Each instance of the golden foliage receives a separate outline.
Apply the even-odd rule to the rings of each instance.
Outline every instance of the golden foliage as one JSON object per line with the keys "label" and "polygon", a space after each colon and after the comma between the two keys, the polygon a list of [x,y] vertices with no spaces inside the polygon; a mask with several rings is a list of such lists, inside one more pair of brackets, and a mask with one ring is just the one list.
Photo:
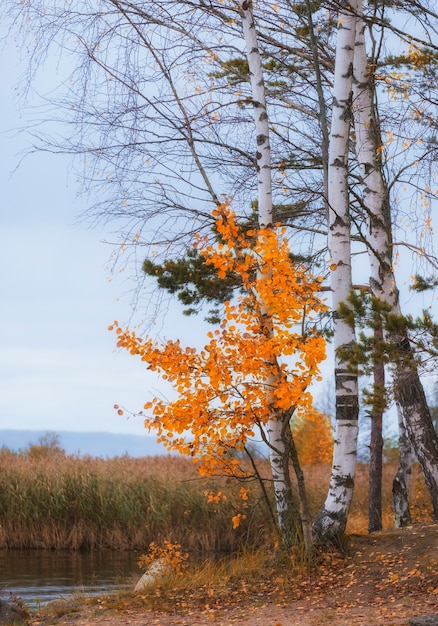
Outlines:
{"label": "golden foliage", "polygon": [[330,419],[322,413],[314,409],[299,413],[298,418],[294,418],[292,429],[294,439],[300,461],[304,465],[309,465],[325,463],[331,463],[333,451],[333,437]]}
{"label": "golden foliage", "polygon": [[281,412],[297,409],[310,410],[313,401],[307,387],[319,374],[319,364],[325,357],[325,341],[318,331],[307,323],[315,314],[327,309],[319,297],[319,282],[302,267],[292,262],[284,230],[265,228],[242,233],[229,206],[225,204],[214,212],[217,231],[220,235],[222,244],[197,237],[195,245],[207,263],[213,265],[221,277],[232,271],[240,276],[243,286],[243,295],[235,302],[225,302],[223,319],[216,329],[208,333],[208,343],[201,350],[182,346],[178,340],[163,343],[141,338],[128,329],[122,330],[115,321],[112,327],[118,333],[118,346],[141,358],[147,366],[171,384],[178,395],[176,400],[167,402],[157,397],[144,405],[145,426],[156,431],[159,440],[169,448],[203,461],[205,473],[226,472],[236,475],[239,461],[226,453],[232,450],[240,451],[257,430]]}

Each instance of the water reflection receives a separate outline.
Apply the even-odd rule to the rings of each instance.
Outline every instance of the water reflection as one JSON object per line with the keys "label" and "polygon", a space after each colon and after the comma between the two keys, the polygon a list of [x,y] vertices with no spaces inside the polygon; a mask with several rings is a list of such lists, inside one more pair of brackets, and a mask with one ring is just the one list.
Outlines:
{"label": "water reflection", "polygon": [[41,550],[24,551],[20,550],[0,550],[0,591],[2,595],[11,593],[19,597],[30,606],[67,596],[78,591],[91,595],[114,592],[122,588],[132,588],[141,573],[137,565],[139,554],[131,552],[99,551],[88,553],[56,552]]}

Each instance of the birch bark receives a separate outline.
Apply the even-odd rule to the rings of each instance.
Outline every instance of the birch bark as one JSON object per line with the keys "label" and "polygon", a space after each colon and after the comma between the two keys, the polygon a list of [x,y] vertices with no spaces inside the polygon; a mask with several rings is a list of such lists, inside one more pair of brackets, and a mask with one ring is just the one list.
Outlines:
{"label": "birch bark", "polygon": [[328,174],[328,245],[331,257],[331,280],[335,358],[336,416],[336,427],[332,468],[330,483],[325,503],[314,522],[313,527],[317,537],[324,540],[335,539],[344,532],[353,493],[357,446],[358,424],[358,395],[357,376],[349,370],[348,363],[339,357],[338,349],[346,350],[355,340],[355,331],[338,312],[340,304],[346,301],[352,289],[349,198],[348,187],[348,156],[352,90],[352,70],[355,35],[355,9],[357,0],[345,4],[339,15],[333,93],[333,105],[330,135]]}
{"label": "birch bark", "polygon": [[[247,0],[241,4],[240,10],[251,84],[257,147],[256,155],[258,182],[258,220],[260,229],[273,228],[273,213],[271,167],[271,154],[269,138],[269,126],[262,66],[255,27],[251,0]],[[286,412],[273,412],[267,425],[270,454],[270,463],[273,480],[278,523],[281,536],[286,546],[291,546],[303,537],[302,521],[294,498],[289,467],[291,449],[290,414]],[[262,304],[263,322],[268,333],[273,333],[269,308]],[[275,381],[266,381],[267,388]],[[269,281],[269,274],[261,277]]]}
{"label": "birch bark", "polygon": [[[390,206],[388,187],[384,178],[380,159],[381,145],[380,131],[374,103],[375,98],[373,76],[368,67],[364,33],[365,29],[360,0],[358,8],[356,45],[354,55],[354,79],[353,83],[355,128],[356,134],[356,154],[360,165],[363,189],[363,202],[368,215],[368,228],[367,239],[370,268],[370,288],[373,295],[390,306],[389,317],[402,319],[398,291],[393,270],[393,253]],[[422,384],[418,372],[409,338],[400,323],[398,329],[392,330],[384,329],[385,340],[397,348],[397,359],[393,366],[393,372],[396,398],[404,425],[423,472],[433,505],[435,519],[438,519],[438,437],[434,429]],[[406,465],[402,458],[401,466]]]}

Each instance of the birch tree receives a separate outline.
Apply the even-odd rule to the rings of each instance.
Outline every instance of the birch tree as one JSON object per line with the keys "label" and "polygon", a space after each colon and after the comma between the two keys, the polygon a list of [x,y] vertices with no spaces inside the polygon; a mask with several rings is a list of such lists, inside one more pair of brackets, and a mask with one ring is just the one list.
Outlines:
{"label": "birch tree", "polygon": [[[240,7],[252,93],[257,150],[256,154],[258,189],[258,220],[260,228],[273,228],[272,190],[271,171],[272,159],[269,140],[270,132],[261,60],[258,46],[251,0],[245,0]],[[286,412],[281,419],[279,414],[272,414],[268,421],[267,431],[269,440],[270,462],[272,472],[279,525],[286,543],[290,545],[292,537],[303,531],[299,528],[293,528],[294,522],[297,518],[289,469],[290,446],[287,442],[284,434],[289,427],[288,422],[291,416]],[[266,321],[266,333],[271,335],[273,331],[272,320],[272,314],[266,304],[262,302],[261,309],[262,318]],[[270,277],[268,269],[268,275],[258,277],[268,281]],[[266,385],[273,386],[274,380],[269,380]]]}
{"label": "birch tree", "polygon": [[[149,340],[138,339],[135,333],[118,329],[119,345],[140,356],[152,369],[165,372],[166,378],[172,381],[180,394],[178,400],[169,404],[158,400],[145,404],[145,409],[153,409],[153,415],[148,422],[157,430],[163,442],[180,451],[200,455],[208,463],[221,456],[222,450],[245,444],[256,423],[269,449],[278,524],[283,544],[288,548],[303,541],[308,550],[312,544],[311,525],[303,478],[290,425],[292,415],[298,407],[309,409],[307,387],[317,369],[317,361],[323,356],[321,338],[312,333],[308,337],[296,335],[291,329],[308,307],[315,310],[322,305],[309,295],[318,283],[311,284],[301,270],[292,268],[287,248],[277,243],[273,221],[270,136],[269,121],[261,62],[251,2],[246,0],[240,6],[239,13],[241,17],[251,83],[254,115],[257,172],[258,212],[257,242],[254,246],[241,238],[232,214],[224,207],[218,208],[216,226],[224,241],[217,253],[212,246],[202,250],[207,263],[215,265],[223,277],[229,269],[239,270],[246,296],[237,308],[226,302],[226,316],[218,330],[211,334],[213,339],[199,355],[192,349],[181,350],[179,343],[171,342],[159,349]],[[297,477],[301,511],[297,509],[292,484],[290,466],[291,461]],[[279,360],[283,356],[302,360],[291,367]],[[188,443],[179,434],[189,429],[194,439]],[[239,333],[236,327],[244,325],[245,332]],[[256,278],[250,278],[256,267]],[[216,406],[219,399],[222,409]]]}
{"label": "birch tree", "polygon": [[[269,445],[270,463],[273,479],[275,498],[280,530],[285,544],[289,546],[296,542],[296,538],[302,535],[303,531],[306,545],[310,548],[312,541],[309,515],[298,458],[296,454],[290,423],[295,407],[291,406],[285,411],[273,411],[267,423],[267,433]],[[251,85],[257,148],[256,155],[258,187],[258,219],[260,232],[273,228],[274,217],[273,212],[271,170],[272,166],[272,157],[270,147],[270,131],[261,58],[259,50],[251,0],[245,0],[240,7]],[[301,489],[302,518],[297,517],[289,466],[292,456]],[[261,300],[261,315],[265,325],[264,333],[274,339],[273,313],[268,301]],[[265,267],[264,273],[259,276],[259,280],[270,282],[271,276],[268,262]],[[274,389],[276,385],[276,380],[268,380],[265,385]],[[281,371],[281,366],[278,362],[278,370]],[[274,397],[271,402],[274,407]],[[297,518],[300,522],[297,528]]]}
{"label": "birch tree", "polygon": [[349,142],[352,96],[353,55],[355,40],[355,14],[357,3],[348,3],[339,14],[334,76],[332,117],[330,135],[328,173],[328,245],[331,258],[330,262],[335,358],[336,427],[331,478],[327,497],[324,506],[313,523],[316,536],[326,539],[336,538],[344,532],[353,493],[356,460],[358,427],[358,391],[357,376],[349,367],[348,360],[340,356],[339,351],[344,350],[355,341],[354,329],[339,312],[341,304],[347,302],[352,289],[349,186]]}

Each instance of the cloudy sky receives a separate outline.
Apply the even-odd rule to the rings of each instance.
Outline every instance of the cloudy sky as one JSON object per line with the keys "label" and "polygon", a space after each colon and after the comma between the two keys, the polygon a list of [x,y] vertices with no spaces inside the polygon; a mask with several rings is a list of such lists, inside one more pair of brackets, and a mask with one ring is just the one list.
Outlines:
{"label": "cloudy sky", "polygon": [[21,160],[21,153],[30,147],[29,135],[14,130],[28,122],[31,111],[22,111],[14,90],[24,69],[12,49],[2,51],[2,80],[0,86],[2,113],[0,122],[1,152],[0,182],[1,196],[0,231],[0,429],[87,430],[132,433],[145,433],[141,419],[120,417],[113,408],[115,402],[136,411],[149,398],[158,381],[129,355],[115,350],[115,338],[106,328],[115,318],[126,322],[130,313],[130,298],[126,296],[127,286],[121,277],[113,277],[108,269],[112,248],[105,240],[111,240],[111,233],[100,228],[93,229],[78,221],[78,217],[87,207],[87,199],[79,196],[74,174],[69,172],[69,159],[54,155],[38,153]]}

